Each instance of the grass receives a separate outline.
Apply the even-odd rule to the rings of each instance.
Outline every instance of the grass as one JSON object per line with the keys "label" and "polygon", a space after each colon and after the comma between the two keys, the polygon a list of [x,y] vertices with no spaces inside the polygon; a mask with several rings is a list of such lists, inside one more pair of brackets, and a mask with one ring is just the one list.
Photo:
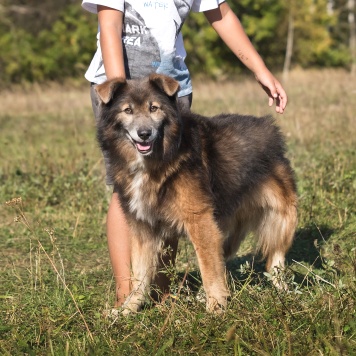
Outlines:
{"label": "grass", "polygon": [[[251,244],[244,243],[236,259],[227,266],[232,297],[226,313],[218,317],[207,313],[194,292],[200,281],[191,246],[187,241],[181,241],[177,268],[171,272],[173,281],[173,298],[160,306],[150,306],[135,316],[113,320],[104,318],[103,310],[113,304],[114,288],[105,237],[105,217],[108,200],[101,157],[95,141],[95,129],[90,106],[88,88],[50,86],[8,90],[0,94],[0,161],[0,261],[0,355],[28,354],[81,355],[85,354],[152,355],[293,355],[350,355],[356,353],[356,226],[355,207],[356,173],[355,145],[356,129],[356,90],[353,79],[345,71],[294,71],[285,85],[290,99],[286,113],[276,118],[287,138],[290,159],[297,175],[299,196],[299,223],[294,244],[288,256],[288,266],[285,277],[289,286],[289,293],[281,293],[270,283],[268,274],[263,274],[263,264],[253,258]],[[193,110],[205,114],[215,114],[224,111],[260,115],[273,114],[262,91],[249,78],[239,78],[235,81],[220,83],[196,81]]]}

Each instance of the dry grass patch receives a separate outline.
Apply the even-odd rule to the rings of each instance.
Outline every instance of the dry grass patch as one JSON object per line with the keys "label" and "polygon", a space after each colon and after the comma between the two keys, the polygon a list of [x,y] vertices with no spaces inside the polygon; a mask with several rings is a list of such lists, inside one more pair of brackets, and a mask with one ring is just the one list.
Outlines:
{"label": "dry grass patch", "polygon": [[[288,255],[287,282],[290,288],[289,294],[276,291],[262,271],[263,265],[250,257],[251,245],[243,245],[239,255],[229,266],[229,282],[233,294],[226,313],[219,317],[206,314],[203,303],[197,300],[195,291],[183,282],[187,267],[191,272],[187,279],[199,287],[200,280],[190,243],[181,243],[177,267],[171,271],[173,281],[172,298],[158,308],[149,303],[147,309],[132,318],[103,319],[103,308],[112,305],[114,293],[105,234],[105,217],[108,203],[101,157],[95,139],[95,130],[89,95],[89,87],[48,85],[9,89],[0,94],[0,197],[3,202],[22,196],[21,208],[30,228],[15,216],[22,215],[17,206],[0,205],[0,354],[8,355],[27,354],[84,354],[187,355],[191,354],[218,355],[350,355],[356,353],[356,245],[356,161],[355,157],[356,117],[356,87],[348,72],[325,70],[321,71],[293,71],[285,84],[289,97],[289,103],[285,114],[276,118],[287,138],[288,153],[297,176],[299,196],[299,224],[294,245]],[[207,116],[229,111],[257,115],[275,114],[274,109],[268,107],[267,97],[250,76],[225,82],[199,81],[194,82],[194,110]]]}

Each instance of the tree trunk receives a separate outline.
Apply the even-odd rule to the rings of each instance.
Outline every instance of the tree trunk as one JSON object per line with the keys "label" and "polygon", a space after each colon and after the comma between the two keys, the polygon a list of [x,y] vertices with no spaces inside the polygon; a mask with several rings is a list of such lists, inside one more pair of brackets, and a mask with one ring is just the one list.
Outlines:
{"label": "tree trunk", "polygon": [[355,0],[348,0],[348,8],[349,14],[348,12],[349,33],[349,46],[351,57],[352,62],[351,65],[351,73],[355,75],[356,73],[356,36],[355,15]]}
{"label": "tree trunk", "polygon": [[286,51],[283,69],[283,79],[286,81],[288,78],[290,69],[293,50],[294,38],[294,22],[293,17],[292,10],[289,11],[288,23],[288,27],[287,42]]}

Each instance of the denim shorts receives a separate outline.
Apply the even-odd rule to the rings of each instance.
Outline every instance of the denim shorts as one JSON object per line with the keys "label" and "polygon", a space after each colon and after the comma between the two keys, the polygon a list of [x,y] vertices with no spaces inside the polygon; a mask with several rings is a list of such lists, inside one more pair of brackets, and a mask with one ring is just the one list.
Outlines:
{"label": "denim shorts", "polygon": [[[94,89],[95,83],[91,83],[90,91],[90,95],[92,104],[92,108],[94,113],[95,120],[97,121],[99,117],[99,102],[98,98]],[[192,96],[193,98],[192,92],[191,94],[181,97],[178,98],[178,102],[182,109],[183,110],[190,110],[192,103]],[[107,172],[110,166],[108,155],[106,151],[102,151],[103,154],[106,171]],[[106,184],[109,185],[114,185],[114,181],[113,183],[110,178],[107,174],[106,177]]]}

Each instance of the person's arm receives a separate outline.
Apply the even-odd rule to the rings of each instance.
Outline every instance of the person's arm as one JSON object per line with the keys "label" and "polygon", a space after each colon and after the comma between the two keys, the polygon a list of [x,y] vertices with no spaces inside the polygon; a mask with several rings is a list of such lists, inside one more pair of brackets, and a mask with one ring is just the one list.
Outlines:
{"label": "person's arm", "polygon": [[204,12],[207,19],[220,37],[236,56],[240,59],[243,64],[253,72],[257,80],[268,95],[269,97],[269,105],[272,106],[275,99],[276,101],[276,111],[279,113],[283,113],[287,103],[287,96],[282,86],[279,82],[268,69],[246,34],[239,20],[229,6],[227,2],[223,2],[215,9]]}
{"label": "person's arm", "polygon": [[104,64],[106,75],[108,79],[119,77],[125,78],[125,71],[123,53],[122,38],[123,16],[123,12],[104,6],[98,5],[98,17],[100,28],[100,43]]}

